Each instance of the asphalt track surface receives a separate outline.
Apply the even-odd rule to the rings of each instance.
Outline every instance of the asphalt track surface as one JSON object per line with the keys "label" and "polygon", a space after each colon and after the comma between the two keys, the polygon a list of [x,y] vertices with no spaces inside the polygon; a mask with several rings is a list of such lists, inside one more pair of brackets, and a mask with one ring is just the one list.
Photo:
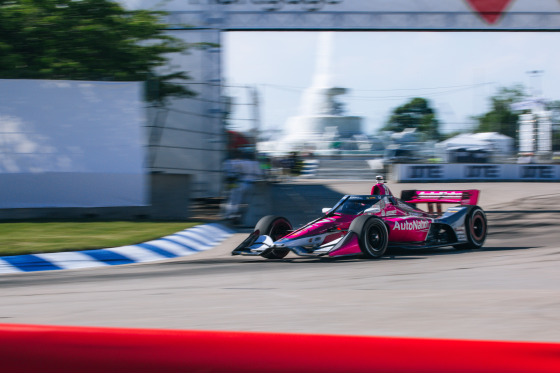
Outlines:
{"label": "asphalt track surface", "polygon": [[[461,184],[389,185],[397,197],[401,189],[418,188],[434,189],[479,188],[482,192],[479,203],[488,213],[490,234],[483,249],[471,251],[448,249],[414,251],[394,250],[376,261],[354,258],[334,260],[298,257],[292,254],[282,260],[266,260],[259,257],[230,256],[230,252],[247,234],[235,234],[213,250],[183,258],[152,263],[77,270],[0,275],[0,323],[8,323],[215,330],[288,332],[497,340],[560,342],[560,191],[558,183],[472,183]],[[372,182],[323,182],[326,188],[337,193],[368,194]],[[291,195],[298,192],[298,183],[290,186]]]}

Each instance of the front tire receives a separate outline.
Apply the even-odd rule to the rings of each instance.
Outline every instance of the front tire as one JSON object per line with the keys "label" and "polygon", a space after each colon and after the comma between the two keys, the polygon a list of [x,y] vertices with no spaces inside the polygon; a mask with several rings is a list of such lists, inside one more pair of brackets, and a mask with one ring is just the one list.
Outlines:
{"label": "front tire", "polygon": [[[255,227],[255,231],[259,231],[261,235],[267,235],[271,237],[274,242],[287,235],[293,228],[290,222],[285,217],[269,215],[271,216],[266,216],[260,219]],[[261,253],[261,256],[268,259],[283,259],[290,251],[289,249],[279,248],[272,248]]]}
{"label": "front tire", "polygon": [[487,219],[485,213],[480,207],[476,206],[466,215],[465,220],[465,231],[468,242],[462,244],[454,245],[454,248],[459,249],[477,249],[482,247],[484,243],[487,236]]}
{"label": "front tire", "polygon": [[388,245],[388,239],[389,235],[387,227],[381,219],[373,216],[358,216],[351,224],[349,230],[355,233],[358,237],[360,249],[365,257],[370,258],[378,258],[384,255]]}

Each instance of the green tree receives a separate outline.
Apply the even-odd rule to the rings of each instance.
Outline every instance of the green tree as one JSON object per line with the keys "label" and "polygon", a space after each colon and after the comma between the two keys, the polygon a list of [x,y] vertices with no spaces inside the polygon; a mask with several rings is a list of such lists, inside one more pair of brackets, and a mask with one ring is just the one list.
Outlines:
{"label": "green tree", "polygon": [[386,124],[382,129],[384,131],[391,131],[400,132],[407,128],[416,128],[419,132],[423,134],[426,139],[439,140],[441,137],[439,130],[439,122],[436,117],[434,109],[432,109],[428,100],[424,98],[414,98],[405,104],[394,109],[389,119]]}
{"label": "green tree", "polygon": [[106,0],[0,0],[0,78],[15,79],[52,79],[130,81],[149,81],[146,100],[161,103],[169,96],[191,96],[195,94],[183,84],[189,77],[184,71],[163,71],[169,59],[165,56],[170,53],[185,53],[190,46],[178,39],[165,34],[166,25],[160,20],[165,13],[145,10],[128,11],[116,3]]}
{"label": "green tree", "polygon": [[500,87],[496,95],[490,97],[491,105],[491,110],[483,115],[472,117],[478,121],[478,125],[475,129],[475,132],[497,132],[511,137],[517,140],[518,121],[520,112],[512,111],[511,106],[513,103],[522,101],[527,98],[523,85],[516,85],[512,87]]}

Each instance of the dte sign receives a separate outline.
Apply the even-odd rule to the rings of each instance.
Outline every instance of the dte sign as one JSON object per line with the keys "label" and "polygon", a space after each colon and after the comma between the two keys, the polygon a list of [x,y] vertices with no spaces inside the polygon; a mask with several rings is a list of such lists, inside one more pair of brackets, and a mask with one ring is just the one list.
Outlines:
{"label": "dte sign", "polygon": [[443,170],[442,166],[438,165],[424,165],[420,166],[410,166],[408,174],[408,177],[412,179],[440,179],[443,174]]}
{"label": "dte sign", "polygon": [[500,173],[499,174],[500,169],[499,166],[493,165],[470,165],[466,166],[465,173],[465,178],[498,178]]}
{"label": "dte sign", "polygon": [[521,178],[535,178],[550,179],[554,178],[554,166],[549,166],[543,165],[541,166],[522,166],[521,173]]}

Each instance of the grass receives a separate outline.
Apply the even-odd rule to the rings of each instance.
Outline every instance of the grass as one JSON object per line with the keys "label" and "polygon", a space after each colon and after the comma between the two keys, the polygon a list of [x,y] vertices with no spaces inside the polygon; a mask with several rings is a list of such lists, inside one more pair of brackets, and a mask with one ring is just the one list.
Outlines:
{"label": "grass", "polygon": [[27,221],[16,221],[14,222],[0,222],[0,256],[41,253],[106,248],[135,244],[162,237],[199,224],[194,222],[173,221],[169,222],[161,221]]}

